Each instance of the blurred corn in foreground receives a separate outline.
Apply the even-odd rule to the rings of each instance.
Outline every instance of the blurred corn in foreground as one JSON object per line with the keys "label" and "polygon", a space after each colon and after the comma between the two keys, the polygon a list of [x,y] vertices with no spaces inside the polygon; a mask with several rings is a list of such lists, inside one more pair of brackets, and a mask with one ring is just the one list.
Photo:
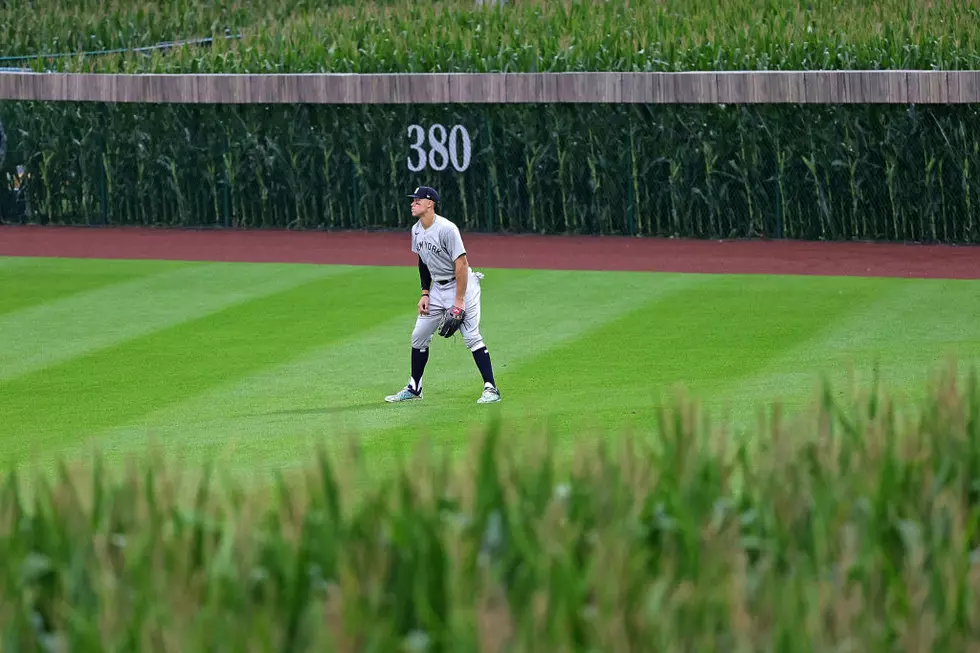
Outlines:
{"label": "blurred corn in foreground", "polygon": [[778,408],[762,418],[756,431],[739,435],[706,423],[696,405],[682,401],[663,413],[649,437],[624,434],[609,445],[584,436],[573,460],[557,461],[543,442],[509,444],[509,425],[494,424],[463,462],[451,463],[424,447],[392,477],[370,479],[355,455],[323,456],[307,471],[258,490],[210,475],[185,478],[163,462],[122,472],[99,468],[68,471],[25,492],[23,479],[8,475],[0,492],[0,627],[5,648],[198,650],[217,647],[250,650],[621,650],[627,647],[745,650],[820,650],[847,643],[863,650],[967,650],[978,643],[977,496],[980,467],[980,392],[975,375],[949,369],[917,406],[895,406],[881,387],[824,388],[809,411],[792,420],[780,418]]}

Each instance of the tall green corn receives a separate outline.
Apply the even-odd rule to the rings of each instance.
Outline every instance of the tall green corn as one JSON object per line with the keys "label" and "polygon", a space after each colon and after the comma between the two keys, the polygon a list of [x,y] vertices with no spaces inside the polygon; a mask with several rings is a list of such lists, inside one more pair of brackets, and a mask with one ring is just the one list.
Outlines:
{"label": "tall green corn", "polygon": [[[167,0],[149,5],[112,0],[107,3],[14,0],[0,6],[0,58],[0,64],[44,70],[121,72],[386,72],[626,70],[630,71],[856,69],[975,69],[979,64],[976,27],[980,13],[974,4],[963,0],[925,3],[918,0],[886,0],[876,3],[841,3],[830,0],[721,3],[716,0],[668,0],[661,2],[566,0],[535,0],[480,7],[472,0],[441,0],[421,6],[410,0],[371,1],[243,0],[234,3],[199,0]],[[214,37],[214,43],[145,52],[117,52],[175,40]],[[44,54],[96,53],[82,56],[48,57]]]}
{"label": "tall green corn", "polygon": [[[783,106],[568,105],[404,106],[117,105],[21,102],[0,104],[0,118],[8,128],[7,174],[22,164],[28,173],[21,197],[26,198],[32,220],[45,223],[192,225],[328,229],[405,227],[409,220],[403,200],[405,191],[423,183],[441,188],[447,213],[469,231],[618,234],[718,238],[785,235],[793,238],[978,242],[976,169],[980,166],[980,147],[972,135],[980,125],[980,114],[974,106]],[[468,167],[462,169],[466,141],[470,148]],[[3,215],[8,222],[26,219],[22,214]]]}

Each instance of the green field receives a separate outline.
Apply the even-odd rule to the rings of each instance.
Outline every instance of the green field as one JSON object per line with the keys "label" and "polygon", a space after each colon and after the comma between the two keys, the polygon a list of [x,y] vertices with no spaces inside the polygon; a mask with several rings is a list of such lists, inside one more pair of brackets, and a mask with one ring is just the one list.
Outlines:
{"label": "green field", "polygon": [[[6,464],[40,463],[53,474],[38,484],[33,473],[0,476],[0,637],[4,650],[513,651],[677,650],[968,650],[980,628],[980,577],[976,573],[980,439],[980,385],[936,378],[955,357],[957,375],[976,371],[979,282],[868,278],[485,270],[483,331],[494,358],[504,403],[479,407],[480,380],[463,342],[435,341],[422,403],[386,405],[382,397],[405,383],[417,285],[415,268],[0,258],[0,450]],[[777,400],[793,411],[813,402],[801,419],[757,421],[759,411]],[[680,397],[680,389],[702,402],[711,423]],[[53,467],[61,456],[96,464]],[[117,462],[163,451],[128,467]]]}
{"label": "green field", "polygon": [[434,341],[421,404],[387,405],[382,398],[406,382],[418,276],[414,268],[8,258],[0,260],[0,371],[0,447],[4,463],[51,462],[56,455],[78,456],[97,449],[116,459],[146,451],[149,444],[194,463],[220,456],[234,469],[256,471],[285,468],[306,462],[318,443],[345,442],[353,434],[380,469],[423,439],[458,450],[496,415],[529,436],[550,430],[564,447],[583,434],[650,430],[657,409],[683,390],[699,399],[715,418],[751,427],[765,403],[778,399],[792,410],[811,400],[822,378],[845,383],[852,372],[867,381],[877,367],[886,387],[915,394],[951,355],[968,366],[980,358],[980,284],[972,281],[517,270],[485,270],[483,330],[504,400],[500,405],[476,406],[482,382],[462,339]]}

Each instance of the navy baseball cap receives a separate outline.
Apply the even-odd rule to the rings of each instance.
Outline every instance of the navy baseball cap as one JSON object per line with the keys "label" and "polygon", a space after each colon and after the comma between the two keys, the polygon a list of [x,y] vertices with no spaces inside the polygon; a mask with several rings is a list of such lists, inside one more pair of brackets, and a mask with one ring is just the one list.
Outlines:
{"label": "navy baseball cap", "polygon": [[435,202],[439,202],[439,196],[435,189],[425,186],[417,187],[414,192],[407,197],[418,199],[429,199]]}

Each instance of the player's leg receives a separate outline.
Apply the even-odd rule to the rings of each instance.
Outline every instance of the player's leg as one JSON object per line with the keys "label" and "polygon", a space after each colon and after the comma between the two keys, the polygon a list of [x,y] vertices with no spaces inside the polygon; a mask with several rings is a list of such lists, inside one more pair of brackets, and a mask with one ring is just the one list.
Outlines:
{"label": "player's leg", "polygon": [[434,299],[430,297],[429,315],[418,315],[411,337],[411,375],[407,384],[399,393],[386,397],[388,403],[418,399],[422,399],[422,378],[429,355],[429,346],[433,336],[440,323],[444,309],[433,305]]}
{"label": "player's leg", "polygon": [[465,298],[466,316],[459,330],[463,335],[465,344],[470,351],[484,381],[484,391],[477,403],[492,403],[500,400],[500,394],[495,381],[490,354],[480,331],[480,324],[482,305],[482,292],[480,276],[471,274]]}
{"label": "player's leg", "polygon": [[444,309],[437,308],[433,309],[430,304],[429,314],[418,316],[412,335],[412,353],[410,386],[416,391],[421,393],[422,385],[422,378],[429,355],[429,347],[434,334],[440,323]]}

